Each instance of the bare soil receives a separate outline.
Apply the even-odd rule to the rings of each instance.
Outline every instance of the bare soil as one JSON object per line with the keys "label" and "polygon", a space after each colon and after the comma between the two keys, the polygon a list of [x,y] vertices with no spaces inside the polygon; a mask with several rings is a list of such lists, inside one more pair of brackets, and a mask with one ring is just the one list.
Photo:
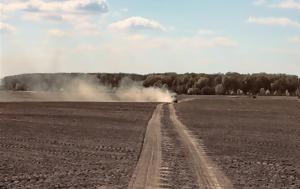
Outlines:
{"label": "bare soil", "polygon": [[184,147],[187,154],[187,161],[190,162],[192,171],[195,175],[199,188],[216,189],[231,189],[232,185],[230,181],[218,168],[210,159],[205,152],[204,147],[201,140],[196,140],[196,138],[190,131],[177,117],[174,106],[173,104],[169,104],[170,116],[172,123],[180,138],[180,140]]}
{"label": "bare soil", "polygon": [[2,102],[0,108],[0,188],[91,188],[126,188],[130,180],[139,157],[148,121],[151,117],[156,104],[152,103],[91,103],[83,102],[79,103],[71,102],[21,102],[17,103],[9,102]]}
{"label": "bare soil", "polygon": [[12,93],[12,97],[8,95],[0,95],[0,101],[21,101],[19,102],[0,102],[0,188],[42,188],[170,188],[174,189],[189,188],[231,188],[231,184],[236,188],[300,188],[300,103],[293,98],[277,98],[261,97],[254,99],[245,97],[199,96],[180,96],[174,112],[173,105],[152,103],[53,102],[24,102],[33,100],[40,101],[47,99],[51,101],[58,100],[55,95],[42,94],[38,93],[39,98],[35,98],[31,93]]}
{"label": "bare soil", "polygon": [[177,114],[182,122],[191,130],[196,137],[201,140],[206,148],[206,152],[215,163],[219,166],[232,182],[235,188],[300,188],[300,102],[291,98],[274,98],[258,97],[257,99],[247,98],[225,97],[201,97],[192,101],[186,101],[176,104]]}
{"label": "bare soil", "polygon": [[161,128],[162,134],[162,158],[160,180],[161,184],[161,188],[165,188],[180,189],[184,188],[197,189],[198,185],[195,175],[192,170],[192,164],[188,161],[188,157],[187,152],[182,143],[180,137],[175,129],[171,120],[170,119],[170,111],[168,105],[164,105],[164,109],[162,119],[162,124]]}

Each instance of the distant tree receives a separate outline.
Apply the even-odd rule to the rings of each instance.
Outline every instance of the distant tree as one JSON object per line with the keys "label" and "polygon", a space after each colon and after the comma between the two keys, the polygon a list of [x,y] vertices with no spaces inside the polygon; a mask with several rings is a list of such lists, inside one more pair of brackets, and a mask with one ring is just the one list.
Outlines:
{"label": "distant tree", "polygon": [[178,94],[186,94],[185,91],[185,86],[183,85],[179,85],[175,88],[175,92]]}
{"label": "distant tree", "polygon": [[243,77],[242,80],[242,84],[241,88],[246,94],[248,93],[250,93],[248,94],[253,93],[254,89],[255,82],[256,78],[251,76],[252,75],[247,75]]}
{"label": "distant tree", "polygon": [[278,91],[279,89],[279,81],[277,80],[273,82],[272,82],[270,86],[271,90],[274,91]]}
{"label": "distant tree", "polygon": [[207,85],[209,81],[209,79],[205,77],[200,77],[195,84],[195,88],[198,88],[200,91],[203,87],[207,86]]}
{"label": "distant tree", "polygon": [[25,91],[26,89],[25,85],[20,82],[16,82],[14,89],[14,90],[19,91]]}
{"label": "distant tree", "polygon": [[237,94],[235,90],[229,90],[229,93],[227,94],[232,95],[236,95]]}
{"label": "distant tree", "polygon": [[217,86],[216,84],[215,90],[215,94],[220,95],[224,95],[225,93],[225,92],[224,88],[222,84],[218,84]]}
{"label": "distant tree", "polygon": [[219,84],[222,84],[222,75],[217,75],[214,79],[214,84],[215,86]]}
{"label": "distant tree", "polygon": [[259,92],[259,95],[264,96],[266,94],[266,90],[263,88],[261,88]]}
{"label": "distant tree", "polygon": [[146,87],[150,87],[154,85],[157,81],[161,80],[161,76],[157,75],[148,75],[146,79],[144,80],[143,85]]}
{"label": "distant tree", "polygon": [[266,89],[270,88],[270,83],[269,79],[264,75],[261,74],[257,75],[257,77],[255,81],[253,92],[256,93],[260,92],[260,91],[262,88]]}
{"label": "distant tree", "polygon": [[265,74],[267,73],[249,74],[230,73],[222,74],[187,73],[183,74],[169,73],[143,75],[120,73],[59,73],[55,74],[24,74],[13,76],[8,76],[2,79],[2,89],[13,90],[43,90],[58,91],[62,90],[74,79],[93,80],[93,83],[114,88],[118,87],[123,79],[127,77],[134,81],[142,82],[144,87],[163,87],[179,94],[240,94],[241,90],[246,94],[256,94],[260,93],[261,88],[265,88],[265,96],[270,90],[270,94],[281,95],[285,95],[287,89],[290,95],[296,95],[299,93],[300,83],[299,77],[291,75],[279,74]]}
{"label": "distant tree", "polygon": [[279,92],[283,94],[283,92],[284,94],[287,88],[288,90],[288,83],[287,85],[288,80],[285,75],[281,75],[283,76],[280,76],[277,80],[273,82],[273,87],[275,87],[275,89]]}
{"label": "distant tree", "polygon": [[286,90],[290,91],[288,92],[291,93],[295,93],[298,87],[298,77],[296,76],[287,76],[286,79],[285,84],[286,82]]}
{"label": "distant tree", "polygon": [[298,88],[295,93],[297,95],[295,96],[300,96],[300,90]]}
{"label": "distant tree", "polygon": [[154,84],[153,86],[155,87],[162,88],[163,85],[162,80],[157,80]]}
{"label": "distant tree", "polygon": [[237,91],[237,95],[244,95],[244,94],[243,90],[239,89]]}
{"label": "distant tree", "polygon": [[201,90],[201,94],[204,95],[214,95],[215,93],[215,89],[207,86],[203,87]]}
{"label": "distant tree", "polygon": [[231,90],[237,91],[237,89],[240,89],[242,85],[242,81],[240,75],[241,74],[235,73],[228,73],[223,77],[222,82],[222,83],[224,87],[225,91],[233,91]]}
{"label": "distant tree", "polygon": [[198,95],[202,92],[197,88],[189,88],[188,91],[188,95]]}

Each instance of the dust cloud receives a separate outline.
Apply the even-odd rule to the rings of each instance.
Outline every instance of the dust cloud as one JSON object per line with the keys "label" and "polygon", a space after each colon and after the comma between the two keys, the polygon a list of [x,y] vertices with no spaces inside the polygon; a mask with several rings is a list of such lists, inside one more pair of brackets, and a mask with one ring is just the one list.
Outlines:
{"label": "dust cloud", "polygon": [[87,101],[110,102],[172,102],[174,94],[168,90],[164,88],[152,87],[147,88],[143,87],[142,82],[135,82],[128,78],[124,78],[120,83],[119,87],[115,88],[108,86],[99,85],[95,81],[85,80],[81,80],[75,79],[66,87],[60,92],[62,100],[67,101]]}
{"label": "dust cloud", "polygon": [[0,101],[67,101],[104,102],[172,102],[175,94],[165,88],[152,87],[146,88],[142,85],[142,82],[138,82],[134,81],[129,78],[125,77],[120,82],[118,87],[113,87],[109,86],[101,85],[97,79],[93,78],[79,78],[73,79],[64,84],[58,91],[51,90],[47,91],[43,90],[39,85],[33,86],[32,87],[34,91],[0,91]]}

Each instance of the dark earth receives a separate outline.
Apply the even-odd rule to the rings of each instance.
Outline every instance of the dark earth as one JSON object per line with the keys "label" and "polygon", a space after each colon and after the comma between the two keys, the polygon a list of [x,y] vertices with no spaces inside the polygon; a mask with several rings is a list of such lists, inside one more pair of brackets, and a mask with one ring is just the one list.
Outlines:
{"label": "dark earth", "polygon": [[147,123],[151,116],[156,104],[152,103],[79,103],[53,102],[49,103],[35,102],[23,102],[19,103],[0,103],[0,188],[12,189],[17,188],[103,188],[126,188],[129,182],[139,157],[140,152]]}
{"label": "dark earth", "polygon": [[259,97],[256,99],[249,98],[221,97],[198,97],[197,99],[176,104],[177,114],[182,122],[202,141],[206,148],[208,154],[231,180],[235,188],[283,188],[296,189],[300,188],[300,102],[293,98],[278,98]]}
{"label": "dark earth", "polygon": [[[0,188],[6,189],[25,188],[35,188],[39,189],[48,188],[127,188],[139,159],[147,126],[157,103],[125,103],[117,102],[113,103],[87,102],[0,102]],[[191,97],[179,97],[179,103],[175,104],[177,115],[181,121],[204,146],[206,153],[231,181],[235,188],[283,188],[296,189],[300,188],[300,102],[293,98],[277,97],[260,97],[256,99],[244,97],[193,96]],[[198,188],[187,153],[170,119],[170,113],[166,103],[162,109],[161,122],[161,151],[160,188]]]}

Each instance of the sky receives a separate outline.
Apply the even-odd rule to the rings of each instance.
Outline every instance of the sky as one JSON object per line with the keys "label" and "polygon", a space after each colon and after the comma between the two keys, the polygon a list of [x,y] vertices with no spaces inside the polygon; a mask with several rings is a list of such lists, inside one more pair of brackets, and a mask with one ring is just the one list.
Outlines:
{"label": "sky", "polygon": [[172,0],[0,0],[0,78],[7,75],[26,73],[47,72],[112,72],[143,73],[171,72],[184,73],[188,72],[203,73],[224,73],[228,72],[255,73],[263,72],[270,73],[283,73],[300,75],[300,0],[232,0],[228,1],[212,0],[190,0],[186,1]]}

